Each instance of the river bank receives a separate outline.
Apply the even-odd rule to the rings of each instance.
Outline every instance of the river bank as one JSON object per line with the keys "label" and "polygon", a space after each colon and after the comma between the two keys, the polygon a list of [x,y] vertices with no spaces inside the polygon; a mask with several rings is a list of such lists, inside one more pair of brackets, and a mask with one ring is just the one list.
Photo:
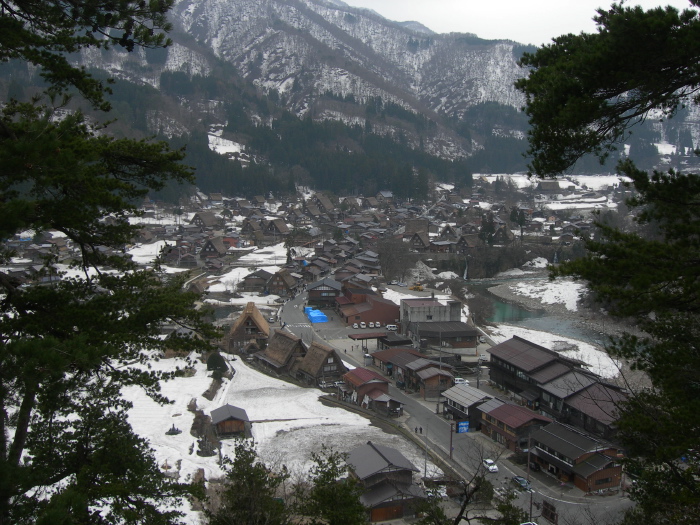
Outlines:
{"label": "river bank", "polygon": [[[487,288],[487,291],[503,301],[516,304],[523,308],[534,311],[539,310],[545,310],[548,316],[569,321],[585,330],[613,337],[618,337],[624,332],[630,332],[631,328],[629,323],[616,320],[600,309],[593,309],[585,306],[585,300],[577,300],[575,310],[571,310],[564,302],[545,302],[538,298],[525,295],[514,290],[515,282],[498,284]],[[527,275],[529,281],[541,280],[543,282],[548,281],[548,275],[545,271]]]}
{"label": "river bank", "polygon": [[[642,335],[631,323],[614,319],[599,308],[593,309],[585,306],[585,298],[576,302],[576,309],[572,310],[562,302],[545,302],[536,297],[528,296],[518,292],[516,288],[520,281],[516,279],[509,283],[501,283],[487,288],[487,293],[493,294],[497,298],[502,301],[515,304],[531,311],[544,310],[549,317],[559,320],[564,320],[588,332],[599,334],[597,347],[601,352],[605,352],[604,346],[608,341],[610,337],[615,338],[620,336],[624,333],[633,333],[637,335]],[[643,374],[632,370],[627,363],[618,361],[618,374],[614,377],[607,377],[611,382],[623,387],[629,388],[633,385],[642,386],[649,386],[648,378]],[[546,271],[528,275],[528,281],[541,281],[543,285],[549,279]]]}

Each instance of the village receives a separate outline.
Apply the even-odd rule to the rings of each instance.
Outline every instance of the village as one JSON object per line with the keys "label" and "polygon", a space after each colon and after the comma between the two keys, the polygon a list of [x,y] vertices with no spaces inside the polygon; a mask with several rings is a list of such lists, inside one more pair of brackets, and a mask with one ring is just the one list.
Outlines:
{"label": "village", "polygon": [[[336,409],[400,426],[413,446],[375,436],[346,450],[351,471],[365,486],[363,500],[371,521],[411,518],[415,501],[425,497],[425,480],[464,477],[477,471],[498,473],[498,465],[484,456],[518,458],[505,470],[514,474],[508,486],[526,494],[534,485],[543,499],[552,483],[566,487],[570,501],[590,494],[618,492],[625,485],[614,440],[615,403],[626,396],[625,391],[590,369],[585,362],[515,335],[501,342],[475,323],[476,316],[450,286],[474,276],[478,251],[506,249],[510,245],[555,258],[574,249],[581,235],[591,234],[590,210],[614,210],[624,191],[614,177],[579,177],[586,180],[531,182],[525,178],[483,177],[478,179],[468,196],[447,185],[437,188],[434,203],[398,203],[389,191],[365,198],[339,198],[312,192],[285,201],[260,195],[251,199],[199,194],[177,207],[146,201],[134,222],[143,225],[139,237],[123,251],[144,266],[153,266],[156,258],[165,273],[187,273],[187,288],[203,295],[202,307],[211,309],[213,322],[222,328],[223,337],[196,367],[198,396],[186,400],[193,419],[190,428],[178,412],[167,439],[182,441],[183,456],[214,458],[201,477],[216,476],[215,460],[226,452],[229,437],[249,437],[265,446],[265,437],[288,432],[300,415],[295,408],[284,417],[254,414],[260,404],[245,405],[246,395],[233,395],[238,380],[260,373],[315,393]],[[75,273],[68,266],[75,252],[65,237],[50,231],[20,235],[6,244],[18,254],[7,272],[28,284],[47,283]],[[482,439],[478,462],[453,458],[453,442],[475,435]],[[164,455],[164,469],[176,477],[201,471],[194,460],[188,474],[181,458]],[[383,255],[382,243],[399,241],[407,251],[398,263]],[[450,432],[423,438],[435,417],[449,426]],[[272,421],[289,425],[273,432],[261,428]],[[416,467],[422,460],[416,444],[425,443],[425,468]],[[136,430],[151,435],[144,421],[134,424]],[[414,271],[435,266],[437,273]],[[47,256],[55,262],[42,271]],[[427,465],[429,447],[432,476]]]}

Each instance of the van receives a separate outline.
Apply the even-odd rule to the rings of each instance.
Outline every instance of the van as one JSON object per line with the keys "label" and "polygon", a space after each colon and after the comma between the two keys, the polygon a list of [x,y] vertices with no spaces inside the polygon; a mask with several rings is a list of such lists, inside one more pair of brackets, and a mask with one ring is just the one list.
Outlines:
{"label": "van", "polygon": [[460,384],[465,385],[469,385],[469,381],[463,378],[459,377],[455,377],[454,380],[454,384],[456,385]]}
{"label": "van", "polygon": [[398,328],[397,325],[393,324],[387,324],[386,327],[387,330],[390,331],[397,331]]}

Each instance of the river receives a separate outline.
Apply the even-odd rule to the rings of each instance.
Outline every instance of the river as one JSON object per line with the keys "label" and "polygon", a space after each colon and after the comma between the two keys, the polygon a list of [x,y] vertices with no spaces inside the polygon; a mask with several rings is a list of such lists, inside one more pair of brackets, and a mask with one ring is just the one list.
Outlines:
{"label": "river", "polygon": [[[543,275],[538,276],[505,278],[477,281],[470,281],[467,286],[469,293],[483,297],[492,305],[493,311],[487,321],[494,324],[507,324],[578,340],[598,346],[604,344],[606,337],[600,324],[577,312],[571,312],[562,307],[555,307],[539,304],[535,300],[504,291],[512,283],[519,283],[526,279],[544,279]],[[505,299],[503,295],[510,295],[512,300]]]}

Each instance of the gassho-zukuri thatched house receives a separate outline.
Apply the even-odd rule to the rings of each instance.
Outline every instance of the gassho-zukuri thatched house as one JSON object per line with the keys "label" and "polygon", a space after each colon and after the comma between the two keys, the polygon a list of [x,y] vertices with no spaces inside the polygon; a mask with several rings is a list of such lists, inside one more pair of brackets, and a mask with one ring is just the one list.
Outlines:
{"label": "gassho-zukuri thatched house", "polygon": [[269,338],[270,330],[269,324],[253,302],[248,302],[240,316],[236,320],[228,333],[224,347],[231,353],[239,352],[252,340],[256,342],[262,348]]}
{"label": "gassho-zukuri thatched house", "polygon": [[285,330],[276,330],[272,334],[268,341],[267,347],[262,351],[256,352],[253,356],[258,364],[269,371],[281,375],[287,374],[295,363],[298,358],[303,358],[306,354],[306,348],[302,342],[301,338]]}
{"label": "gassho-zukuri thatched house", "polygon": [[290,372],[292,376],[305,382],[310,385],[319,385],[323,383],[338,381],[347,371],[347,369],[337,352],[332,348],[315,341],[314,340],[308,349],[305,356],[296,360]]}

